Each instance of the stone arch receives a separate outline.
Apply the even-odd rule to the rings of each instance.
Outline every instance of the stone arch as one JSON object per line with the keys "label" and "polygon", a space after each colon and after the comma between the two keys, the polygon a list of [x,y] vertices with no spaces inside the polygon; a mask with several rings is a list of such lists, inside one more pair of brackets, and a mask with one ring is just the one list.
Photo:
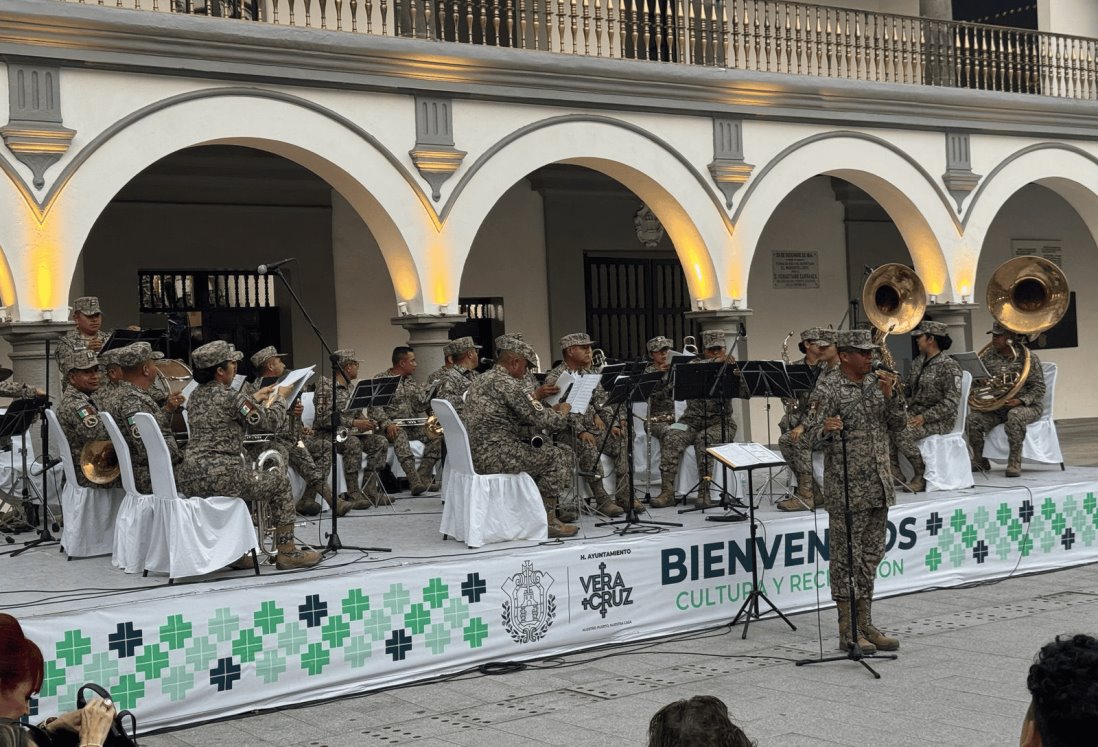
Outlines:
{"label": "stone arch", "polygon": [[907,246],[915,268],[930,292],[948,301],[952,296],[954,268],[944,247],[961,239],[961,227],[944,194],[927,171],[917,161],[894,144],[872,135],[842,131],[812,136],[790,145],[762,167],[745,190],[733,217],[735,223],[734,252],[739,264],[728,271],[746,282],[758,242],[775,209],[793,189],[814,176],[823,175],[839,177],[854,184],[874,198],[894,221]]}
{"label": "stone arch", "polygon": [[143,169],[167,155],[192,146],[215,144],[239,145],[264,150],[296,162],[316,174],[347,199],[375,235],[390,274],[397,300],[406,301],[414,309],[421,303],[421,258],[415,248],[425,245],[425,236],[437,233],[438,220],[421,190],[399,160],[363,129],[333,111],[298,97],[256,89],[215,88],[168,98],[133,113],[101,133],[64,168],[42,204],[42,220],[60,240],[57,270],[62,288],[54,293],[53,304],[62,309],[77,259],[92,226],[114,195]]}
{"label": "stone arch", "polygon": [[435,255],[440,263],[439,276],[447,276],[454,285],[446,291],[455,301],[462,273],[476,235],[494,204],[518,181],[543,166],[558,163],[582,166],[604,173],[631,190],[660,218],[683,266],[693,301],[705,301],[712,308],[727,304],[718,258],[729,244],[731,228],[723,209],[722,200],[708,184],[708,177],[695,169],[688,159],[663,140],[633,124],[603,116],[571,115],[540,120],[509,134],[480,156],[462,177],[441,214],[444,221],[440,239],[445,249]]}

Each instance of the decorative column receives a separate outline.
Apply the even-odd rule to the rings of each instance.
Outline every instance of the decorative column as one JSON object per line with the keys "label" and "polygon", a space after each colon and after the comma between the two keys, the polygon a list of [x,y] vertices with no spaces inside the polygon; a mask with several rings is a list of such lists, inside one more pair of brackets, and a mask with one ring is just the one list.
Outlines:
{"label": "decorative column", "polygon": [[980,307],[976,304],[950,303],[929,304],[926,310],[926,316],[934,321],[944,323],[948,328],[950,337],[954,340],[953,350],[974,350],[974,339],[978,339],[978,335],[973,335],[972,324],[972,311]]}
{"label": "decorative column", "polygon": [[[748,343],[746,332],[748,320],[753,314],[752,309],[724,309],[690,311],[685,314],[687,319],[697,322],[700,332],[712,329],[724,329],[726,336],[726,349],[734,355],[738,362],[749,360]],[[752,441],[751,435],[750,408],[745,406],[746,400],[735,399],[733,403],[733,414],[740,427],[736,437],[745,442]],[[745,331],[743,335],[739,335],[741,323]],[[702,343],[699,335],[699,349]]]}
{"label": "decorative column", "polygon": [[[0,335],[10,343],[12,348],[11,354],[12,380],[37,387],[46,389],[46,375],[48,366],[49,380],[48,394],[51,402],[56,405],[61,399],[61,381],[56,362],[57,341],[70,329],[75,326],[72,322],[35,321],[31,322],[0,322]],[[32,439],[36,453],[41,453],[41,442],[38,428],[32,428]],[[45,357],[47,342],[49,343],[49,358]]]}
{"label": "decorative column", "polygon": [[418,381],[425,381],[430,373],[444,365],[445,360],[442,348],[450,342],[449,333],[453,326],[467,321],[467,316],[463,314],[441,314],[437,315],[417,314],[391,317],[391,324],[403,327],[408,333],[408,345],[415,350],[418,366],[415,376]]}

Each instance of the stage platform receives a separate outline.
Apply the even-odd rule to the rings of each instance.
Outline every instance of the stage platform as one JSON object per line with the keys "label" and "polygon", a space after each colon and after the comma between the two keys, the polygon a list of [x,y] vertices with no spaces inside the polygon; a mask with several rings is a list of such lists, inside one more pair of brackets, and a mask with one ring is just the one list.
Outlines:
{"label": "stage platform", "polygon": [[[339,522],[343,544],[390,547],[389,553],[345,549],[308,571],[229,572],[167,586],[166,579],[122,574],[106,557],[67,561],[55,545],[0,559],[3,580],[0,609],[16,615],[43,649],[47,671],[38,709],[49,714],[72,707],[77,687],[91,680],[108,686],[119,706],[137,711],[144,729],[171,726],[412,682],[486,663],[537,658],[617,642],[655,637],[731,621],[751,587],[749,525],[706,521],[721,510],[679,515],[673,508],[651,511],[647,517],[684,523],[665,532],[617,535],[584,516],[580,535],[565,542],[515,542],[472,550],[439,534],[440,498],[429,495],[397,500],[392,508],[352,513]],[[888,552],[877,573],[879,597],[1094,562],[1098,557],[1098,468],[1033,468],[1017,479],[1005,479],[1001,467],[964,492],[902,495],[890,515]],[[779,608],[789,613],[829,604],[826,513],[778,513],[765,497],[758,512],[760,573],[764,590]],[[299,538],[321,543],[328,519],[299,526]]]}

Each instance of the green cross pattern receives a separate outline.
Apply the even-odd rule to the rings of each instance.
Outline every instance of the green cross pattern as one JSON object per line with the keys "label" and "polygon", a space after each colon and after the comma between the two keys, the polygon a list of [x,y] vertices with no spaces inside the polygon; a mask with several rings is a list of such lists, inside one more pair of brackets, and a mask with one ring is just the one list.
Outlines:
{"label": "green cross pattern", "polygon": [[357,668],[363,666],[368,658],[372,655],[372,643],[364,636],[353,636],[343,648],[344,656],[344,660],[353,668]]}
{"label": "green cross pattern", "polygon": [[464,628],[464,640],[468,643],[470,648],[479,648],[488,634],[488,627],[480,617],[473,617]]}
{"label": "green cross pattern", "polygon": [[43,681],[41,689],[41,695],[47,697],[51,697],[55,695],[59,686],[65,683],[66,679],[66,671],[63,667],[59,667],[56,661],[52,660],[45,663]]}
{"label": "green cross pattern", "polygon": [[119,710],[134,709],[138,701],[145,696],[145,685],[132,674],[126,674],[120,680],[118,684],[110,689],[111,696],[118,706]]}
{"label": "green cross pattern", "polygon": [[91,639],[82,635],[80,630],[70,630],[65,632],[63,641],[56,643],[56,658],[64,660],[66,666],[79,665],[85,655],[91,653]]}
{"label": "green cross pattern", "polygon": [[398,616],[403,614],[411,602],[411,595],[402,584],[391,584],[388,592],[383,595],[383,603],[393,616]]}
{"label": "green cross pattern", "polygon": [[146,681],[159,678],[162,671],[169,666],[169,656],[167,652],[161,652],[159,644],[144,646],[142,652],[137,658],[135,663],[137,670],[143,674]]}
{"label": "green cross pattern", "polygon": [[1090,523],[1085,523],[1080,533],[1080,536],[1084,544],[1084,546],[1089,547],[1093,546],[1096,536],[1096,530],[1094,525]]}
{"label": "green cross pattern", "polygon": [[275,601],[264,601],[261,605],[260,610],[254,613],[253,619],[255,627],[259,628],[265,635],[273,634],[284,621],[284,611],[276,605]]}
{"label": "green cross pattern", "polygon": [[1046,497],[1040,509],[1043,517],[1047,520],[1051,519],[1056,512],[1056,508],[1055,501],[1050,497]]}
{"label": "green cross pattern", "polygon": [[955,510],[950,519],[950,525],[954,531],[958,533],[962,531],[967,522],[966,513],[961,509],[959,508]]}
{"label": "green cross pattern", "polygon": [[217,647],[210,642],[209,639],[203,636],[197,636],[192,639],[191,645],[186,649],[186,663],[195,671],[201,671],[209,669],[211,661],[218,657]]}
{"label": "green cross pattern", "polygon": [[220,642],[230,640],[240,628],[239,616],[232,614],[231,608],[220,608],[215,611],[214,618],[208,621],[208,629],[213,636]]}
{"label": "green cross pattern", "polygon": [[278,646],[288,655],[298,655],[308,642],[308,636],[306,632],[302,630],[300,623],[296,622],[291,622],[284,627],[278,634]]}
{"label": "green cross pattern", "polygon": [[963,545],[967,548],[971,549],[975,544],[978,538],[978,533],[976,527],[968,524],[963,531],[961,537]]}
{"label": "green cross pattern", "polygon": [[254,628],[247,628],[240,631],[239,635],[232,643],[232,654],[242,662],[253,662],[257,654],[263,650],[263,639],[261,635],[257,635]]}
{"label": "green cross pattern", "polygon": [[325,649],[321,643],[311,643],[301,658],[301,668],[307,671],[311,677],[320,674],[325,666],[329,664],[330,660],[330,653]]}
{"label": "green cross pattern", "polygon": [[977,528],[981,530],[985,529],[990,520],[989,514],[987,508],[983,506],[979,506],[974,513],[973,518],[973,525]]}
{"label": "green cross pattern", "polygon": [[417,603],[412,605],[410,610],[404,617],[404,625],[411,630],[414,635],[421,635],[426,627],[431,621],[431,615],[429,611],[425,610],[423,604]]}
{"label": "green cross pattern", "polygon": [[374,641],[379,641],[385,638],[390,628],[389,621],[389,616],[381,609],[371,611],[364,621],[364,632]]}
{"label": "green cross pattern", "polygon": [[184,699],[186,695],[195,685],[195,676],[187,671],[186,667],[182,666],[175,666],[170,668],[169,672],[161,681],[161,688],[163,693],[168,696],[169,700],[176,702]]}
{"label": "green cross pattern", "polygon": [[936,571],[942,562],[942,556],[938,547],[932,547],[926,554],[924,562],[931,572]]}
{"label": "green cross pattern", "polygon": [[441,624],[430,625],[425,636],[425,642],[428,649],[436,656],[442,654],[451,641],[451,631]]}
{"label": "green cross pattern", "polygon": [[1093,493],[1088,493],[1083,502],[1083,509],[1093,516],[1098,515],[1098,497]]}
{"label": "green cross pattern", "polygon": [[107,685],[116,681],[119,676],[119,664],[116,658],[111,657],[109,652],[94,652],[89,661],[84,665],[83,678],[87,681]]}
{"label": "green cross pattern", "polygon": [[423,599],[430,605],[431,609],[439,609],[448,597],[448,586],[442,582],[441,578],[435,577],[430,580],[427,587],[423,591]]}
{"label": "green cross pattern", "polygon": [[287,659],[277,650],[266,650],[258,657],[256,665],[256,671],[259,677],[268,685],[277,682],[280,676],[287,671]]}
{"label": "green cross pattern", "polygon": [[362,619],[365,612],[370,611],[370,602],[369,597],[364,594],[360,588],[349,589],[348,596],[342,600],[342,608],[343,612],[351,621],[358,621]]}
{"label": "green cross pattern", "polygon": [[453,630],[463,628],[470,615],[469,606],[461,596],[451,598],[447,601],[443,616],[444,622]]}
{"label": "green cross pattern", "polygon": [[1004,502],[1005,503],[1001,503],[996,513],[996,518],[999,524],[1006,527],[1010,522],[1014,513],[1008,504]]}
{"label": "green cross pattern", "polygon": [[351,632],[350,625],[344,621],[340,614],[329,617],[322,628],[322,637],[330,649],[338,648],[342,646],[345,639],[350,636]]}
{"label": "green cross pattern", "polygon": [[1009,537],[1005,535],[999,537],[995,544],[996,557],[1000,560],[1005,560],[1009,557],[1012,550],[1012,543]]}
{"label": "green cross pattern", "polygon": [[184,620],[183,616],[177,614],[168,617],[165,625],[160,627],[159,632],[161,642],[168,646],[170,650],[180,649],[193,634],[192,624]]}

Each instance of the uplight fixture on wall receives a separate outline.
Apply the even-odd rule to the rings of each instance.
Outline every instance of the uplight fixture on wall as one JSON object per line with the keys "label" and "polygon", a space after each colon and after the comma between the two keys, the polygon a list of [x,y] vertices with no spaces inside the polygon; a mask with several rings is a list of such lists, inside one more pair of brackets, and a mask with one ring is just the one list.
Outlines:
{"label": "uplight fixture on wall", "polygon": [[440,304],[438,307],[439,313],[440,315],[444,315],[448,314],[448,305],[444,304]]}
{"label": "uplight fixture on wall", "polygon": [[929,297],[929,303],[932,304],[937,304],[938,302],[938,298],[936,294],[930,294]]}
{"label": "uplight fixture on wall", "polygon": [[42,317],[43,321],[48,321],[46,322],[52,321],[52,309],[42,309]]}
{"label": "uplight fixture on wall", "polygon": [[733,298],[731,302],[731,309],[740,309],[741,299],[737,298]]}
{"label": "uplight fixture on wall", "polygon": [[697,302],[697,310],[702,311],[706,310],[706,304],[704,300],[700,299]]}
{"label": "uplight fixture on wall", "polygon": [[408,304],[402,301],[397,304],[398,311],[398,315],[403,317],[409,314],[408,308]]}

